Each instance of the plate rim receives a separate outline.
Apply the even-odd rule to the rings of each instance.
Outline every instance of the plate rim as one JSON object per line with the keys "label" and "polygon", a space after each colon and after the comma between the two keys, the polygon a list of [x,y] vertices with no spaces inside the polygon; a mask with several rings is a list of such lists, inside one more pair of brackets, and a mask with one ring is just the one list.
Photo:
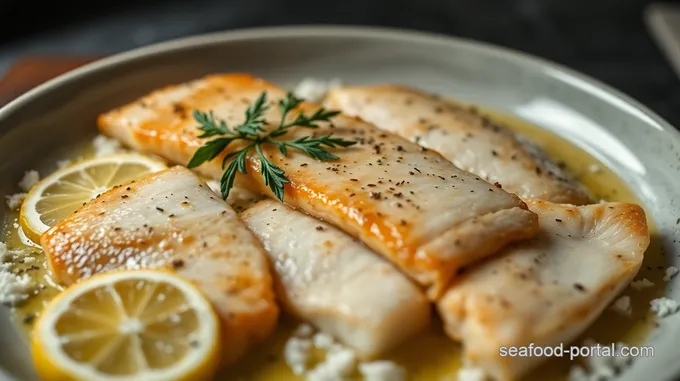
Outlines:
{"label": "plate rim", "polygon": [[0,123],[10,114],[41,94],[61,85],[86,76],[91,73],[137,59],[191,47],[208,45],[220,42],[265,39],[285,39],[293,37],[325,38],[338,37],[360,37],[394,40],[407,40],[417,43],[437,43],[451,47],[460,47],[503,59],[536,70],[550,70],[572,79],[571,85],[598,98],[615,103],[622,112],[625,108],[636,117],[667,133],[680,142],[680,131],[662,117],[638,100],[618,89],[588,75],[550,60],[517,50],[486,42],[438,33],[400,28],[344,25],[287,25],[244,28],[193,35],[147,45],[118,53],[99,59],[42,83],[11,101],[0,108]]}
{"label": "plate rim", "polygon": [[[521,66],[548,76],[559,74],[561,81],[615,107],[620,112],[627,112],[634,118],[670,137],[676,142],[680,142],[680,131],[662,117],[641,102],[618,89],[588,75],[558,63],[514,49],[472,39],[416,30],[399,28],[353,25],[316,25],[310,24],[243,28],[188,36],[139,47],[104,57],[49,80],[37,86],[4,105],[0,109],[0,134],[2,134],[2,124],[14,113],[29,105],[36,99],[63,85],[79,80],[99,71],[137,60],[167,53],[172,51],[235,41],[282,40],[301,37],[322,39],[327,38],[344,38],[348,37],[410,42],[415,43],[437,44],[450,49],[460,48],[497,58],[505,62]],[[2,371],[0,367],[0,381],[4,381]],[[672,373],[680,374],[680,367]]]}

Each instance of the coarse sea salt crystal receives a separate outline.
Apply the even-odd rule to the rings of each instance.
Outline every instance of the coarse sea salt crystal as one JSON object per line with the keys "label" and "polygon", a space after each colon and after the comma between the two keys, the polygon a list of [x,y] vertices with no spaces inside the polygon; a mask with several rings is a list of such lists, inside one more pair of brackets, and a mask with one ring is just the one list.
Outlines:
{"label": "coarse sea salt crystal", "polygon": [[[0,265],[0,303],[7,304],[14,304],[26,300],[35,287],[35,284],[28,274],[17,275],[12,273],[10,268],[10,264],[5,262]],[[17,255],[16,251],[8,249],[5,243],[0,242],[0,257],[3,261],[12,256]]]}
{"label": "coarse sea salt crystal", "polygon": [[631,316],[632,313],[631,300],[629,296],[622,296],[612,304],[611,309],[625,316]]}
{"label": "coarse sea salt crystal", "polygon": [[458,381],[487,381],[487,376],[483,369],[481,368],[469,366],[465,366],[457,372]]}
{"label": "coarse sea salt crystal", "polygon": [[60,160],[56,162],[57,167],[59,168],[63,168],[71,164],[72,162],[72,160],[66,159],[62,160]]}
{"label": "coarse sea salt crystal", "polygon": [[363,377],[365,381],[406,381],[406,371],[400,366],[391,361],[374,361],[372,362],[362,363],[358,365],[359,372]]}
{"label": "coarse sea salt crystal", "polygon": [[[608,355],[599,355],[595,349],[598,343],[591,339],[586,339],[583,344],[592,348],[591,352],[594,351],[586,360],[588,370],[580,366],[575,366],[571,367],[568,377],[568,381],[605,381],[615,379],[626,368],[632,364],[632,356],[622,356],[622,349],[626,343],[618,342],[614,344],[614,354],[605,352]],[[603,353],[602,345],[600,345],[600,353]]]}
{"label": "coarse sea salt crystal", "polygon": [[299,82],[293,91],[295,96],[309,101],[320,101],[330,89],[337,87],[341,85],[340,79],[321,80],[313,78],[306,78]]}
{"label": "coarse sea salt crystal", "polygon": [[19,188],[25,192],[28,192],[34,185],[40,181],[40,176],[37,170],[30,170],[25,172],[24,176],[18,184]]}
{"label": "coarse sea salt crystal", "polygon": [[680,303],[672,299],[666,297],[662,297],[652,300],[650,303],[652,312],[653,310],[659,318],[663,318],[678,312],[680,309]]}
{"label": "coarse sea salt crystal", "polygon": [[[345,381],[356,380],[353,376],[358,371],[362,376],[364,381],[402,381],[406,379],[406,373],[404,369],[394,362],[388,361],[377,361],[362,363],[358,361],[356,354],[353,350],[344,346],[335,340],[331,335],[321,332],[314,332],[314,328],[307,324],[301,324],[287,341],[284,347],[284,360],[293,373],[302,377],[307,381]],[[325,352],[325,358],[312,369],[308,367],[312,359],[314,349]]]}
{"label": "coarse sea salt crystal", "polygon": [[292,337],[286,341],[284,348],[284,359],[289,368],[291,369],[294,374],[299,376],[305,374],[313,346],[311,340],[304,338]]}
{"label": "coarse sea salt crystal", "polygon": [[635,281],[634,281],[630,284],[632,288],[636,290],[640,290],[654,286],[655,284],[647,279],[648,278],[643,278],[643,279]]}
{"label": "coarse sea salt crystal", "polygon": [[589,172],[594,173],[598,173],[602,171],[602,168],[597,164],[592,164],[588,166],[588,168]]}
{"label": "coarse sea salt crystal", "polygon": [[94,149],[96,157],[108,155],[125,151],[119,141],[108,137],[103,135],[97,135],[92,142]]}
{"label": "coarse sea salt crystal", "polygon": [[324,361],[319,364],[307,374],[306,380],[311,381],[332,381],[347,380],[353,372],[356,367],[357,360],[355,354],[352,350],[345,348],[340,348],[327,353]]}
{"label": "coarse sea salt crystal", "polygon": [[665,271],[665,275],[663,278],[664,281],[667,282],[669,281],[680,272],[680,271],[677,267],[673,266],[669,266]]}
{"label": "coarse sea salt crystal", "polygon": [[16,193],[16,194],[5,196],[7,205],[10,210],[18,210],[21,206],[27,194],[25,193]]}

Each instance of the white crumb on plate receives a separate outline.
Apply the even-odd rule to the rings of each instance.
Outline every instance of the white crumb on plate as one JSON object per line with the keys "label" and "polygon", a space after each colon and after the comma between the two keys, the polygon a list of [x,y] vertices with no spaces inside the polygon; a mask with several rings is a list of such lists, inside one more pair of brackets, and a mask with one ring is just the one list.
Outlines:
{"label": "white crumb on plate", "polygon": [[678,312],[680,309],[680,303],[672,299],[666,297],[662,297],[652,300],[650,303],[652,312],[653,310],[659,318],[663,318]]}
{"label": "white crumb on plate", "polygon": [[307,374],[306,379],[308,381],[332,381],[349,380],[349,378],[355,370],[357,363],[356,355],[352,350],[343,347],[339,347],[331,350],[326,353],[325,360],[319,364]]}
{"label": "white crumb on plate", "polygon": [[25,193],[15,193],[15,194],[7,196],[5,196],[7,205],[10,210],[18,210],[21,206],[27,194]]}
{"label": "white crumb on plate", "polygon": [[590,379],[585,369],[581,366],[576,365],[571,367],[569,371],[567,380],[570,381],[589,381]]}
{"label": "white crumb on plate", "polygon": [[485,372],[482,368],[467,366],[462,367],[457,373],[457,377],[458,381],[485,381],[488,379]]}
{"label": "white crumb on plate", "polygon": [[611,309],[625,316],[631,316],[632,313],[631,300],[629,296],[622,296],[612,304]]}
{"label": "white crumb on plate", "polygon": [[285,344],[284,349],[284,359],[289,368],[291,369],[294,374],[299,376],[305,374],[309,360],[310,362],[311,352],[313,347],[311,341],[308,339],[295,337],[291,337]]}
{"label": "white crumb on plate", "polygon": [[[307,381],[343,381],[358,380],[354,377],[358,372],[364,381],[402,381],[406,379],[406,370],[392,361],[377,360],[370,362],[361,363],[353,350],[336,341],[331,335],[321,332],[315,332],[314,328],[308,324],[300,324],[284,345],[284,360],[293,373]],[[313,367],[310,366],[314,357],[314,353],[319,351],[325,354],[324,359]]]}
{"label": "white crumb on plate", "polygon": [[633,289],[637,290],[641,290],[647,288],[653,287],[655,284],[647,279],[648,278],[643,278],[643,279],[635,281],[633,281],[630,285]]}
{"label": "white crumb on plate", "polygon": [[40,176],[37,170],[30,170],[26,171],[23,177],[18,184],[19,187],[22,191],[27,192],[37,183],[40,181]]}
{"label": "white crumb on plate", "polygon": [[341,85],[341,80],[336,78],[328,80],[321,80],[314,78],[305,78],[297,84],[293,92],[295,96],[310,101],[320,101],[330,89],[332,89]]}
{"label": "white crumb on plate", "polygon": [[[600,345],[600,356],[596,351],[586,358],[586,368],[577,365],[571,367],[568,376],[568,381],[603,381],[612,380],[616,378],[627,368],[632,364],[633,356],[622,356],[622,349],[627,344],[620,342],[614,344],[614,353],[604,352],[603,346]],[[599,344],[591,339],[586,339],[583,344],[594,349]],[[610,345],[605,347],[611,347]]]}
{"label": "white crumb on plate", "polygon": [[590,164],[588,167],[588,171],[592,173],[599,173],[603,170],[602,169],[598,164]]}
{"label": "white crumb on plate", "polygon": [[30,276],[26,274],[17,275],[11,272],[10,264],[5,262],[4,261],[9,257],[21,254],[8,249],[5,243],[0,242],[0,259],[3,261],[0,265],[0,303],[11,305],[26,300],[34,289],[35,285]]}
{"label": "white crumb on plate", "polygon": [[322,332],[318,332],[312,336],[312,342],[315,348],[325,350],[331,350],[335,344],[335,339],[330,335]]}
{"label": "white crumb on plate", "polygon": [[314,329],[311,325],[307,324],[300,324],[296,329],[293,335],[296,337],[307,338],[311,337],[314,333]]}
{"label": "white crumb on plate", "polygon": [[365,381],[406,381],[406,372],[402,367],[391,361],[378,360],[376,361],[359,364],[358,369]]}
{"label": "white crumb on plate", "polygon": [[677,267],[673,266],[669,266],[665,271],[665,276],[663,277],[663,281],[667,282],[669,281],[680,272],[680,271]]}
{"label": "white crumb on plate", "polygon": [[106,136],[102,135],[97,135],[92,142],[94,149],[94,154],[96,157],[108,155],[118,153],[125,152],[121,144],[118,140],[110,138]]}
{"label": "white crumb on plate", "polygon": [[62,160],[60,160],[56,162],[57,167],[59,168],[63,168],[70,165],[72,162],[72,160],[66,159]]}

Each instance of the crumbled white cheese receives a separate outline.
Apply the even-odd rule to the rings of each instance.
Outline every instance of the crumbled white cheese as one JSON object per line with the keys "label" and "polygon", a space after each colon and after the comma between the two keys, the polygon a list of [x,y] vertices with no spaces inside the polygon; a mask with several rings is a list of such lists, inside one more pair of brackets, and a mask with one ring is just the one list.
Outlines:
{"label": "crumbled white cheese", "polygon": [[488,379],[486,374],[482,368],[466,366],[462,368],[457,372],[458,381],[485,381]]}
{"label": "crumbled white cheese", "polygon": [[670,281],[673,277],[679,273],[680,271],[677,267],[673,266],[669,266],[665,271],[665,275],[662,279],[666,282]]}
{"label": "crumbled white cheese", "polygon": [[589,381],[589,377],[586,371],[583,367],[576,365],[578,366],[572,366],[569,371],[568,377],[568,381]]}
{"label": "crumbled white cheese", "polygon": [[40,176],[38,172],[34,170],[30,170],[25,172],[24,176],[18,184],[19,188],[24,191],[27,192],[40,180]]}
{"label": "crumbled white cheese", "polygon": [[0,272],[0,303],[5,304],[14,304],[26,300],[30,296],[30,292],[34,290],[35,284],[28,274],[16,275],[10,272],[8,268],[3,268]]}
{"label": "crumbled white cheese", "polygon": [[11,260],[18,258],[19,256],[23,256],[23,251],[19,250],[12,250],[8,249],[5,243],[1,242],[0,243],[0,262],[4,261]]}
{"label": "crumbled white cheese", "polygon": [[661,318],[668,316],[680,311],[680,303],[672,299],[664,297],[660,297],[662,298],[655,299],[650,302],[651,310],[656,313],[657,316]]}
{"label": "crumbled white cheese", "polygon": [[308,338],[312,336],[314,332],[314,328],[311,325],[307,324],[300,324],[296,329],[293,335],[296,337],[304,338]]}
{"label": "crumbled white cheese", "polygon": [[602,169],[598,164],[592,164],[588,166],[588,168],[589,172],[594,173],[599,173],[603,170]]}
{"label": "crumbled white cheese", "polygon": [[623,296],[621,297],[615,301],[611,307],[611,309],[621,314],[626,316],[630,316],[632,313],[631,301],[629,296]]}
{"label": "crumbled white cheese", "polygon": [[358,369],[365,381],[406,381],[406,373],[403,368],[391,361],[373,361],[375,362],[360,363]]}
{"label": "crumbled white cheese", "polygon": [[313,349],[312,342],[308,339],[295,337],[291,337],[286,343],[284,349],[284,359],[289,368],[292,370],[295,375],[303,375],[307,370],[307,366],[310,359],[312,347]]}
{"label": "crumbled white cheese", "polygon": [[63,160],[60,160],[56,162],[57,167],[59,168],[63,168],[71,164],[72,162],[71,160],[67,159]]}
{"label": "crumbled white cheese", "polygon": [[655,284],[647,279],[648,278],[643,278],[643,279],[635,281],[634,281],[630,284],[632,288],[636,290],[640,290],[654,286]]}
{"label": "crumbled white cheese", "polygon": [[94,138],[92,142],[94,149],[94,154],[98,157],[126,151],[122,147],[121,143],[117,140],[107,137],[103,135],[99,135]]}
{"label": "crumbled white cheese", "polygon": [[326,353],[326,358],[307,374],[306,381],[338,381],[347,379],[352,374],[356,367],[357,361],[355,353],[350,349],[342,347],[334,347],[333,349]]}
{"label": "crumbled white cheese", "polygon": [[[35,287],[35,284],[28,274],[15,275],[11,272],[9,263],[0,263],[0,303],[5,304],[14,304],[26,300]],[[0,259],[3,261],[12,256],[20,254],[16,251],[8,250],[5,243],[0,242]]]}
{"label": "crumbled white cheese", "polygon": [[329,80],[321,80],[313,78],[306,78],[298,83],[293,92],[295,96],[310,101],[320,101],[330,89],[337,87],[341,85],[341,80],[336,78]]}
{"label": "crumbled white cheese", "polygon": [[317,332],[312,338],[312,340],[314,347],[324,350],[330,350],[334,347],[335,343],[335,339],[331,335],[321,332]]}
{"label": "crumbled white cheese", "polygon": [[[355,380],[354,375],[359,372],[365,381],[402,381],[406,379],[405,370],[393,362],[387,361],[378,361],[363,363],[359,363],[354,351],[335,341],[332,336],[321,332],[315,332],[309,324],[301,324],[285,344],[284,351],[284,360],[295,375],[303,376],[306,381],[344,381]],[[309,368],[312,361],[313,351],[322,351],[326,357],[312,369]]]}
{"label": "crumbled white cheese", "polygon": [[631,365],[633,357],[629,356],[622,356],[622,349],[626,344],[619,342],[614,344],[614,353],[604,352],[603,354],[602,345],[600,350],[601,356],[594,349],[599,344],[591,339],[586,339],[583,344],[593,348],[593,352],[586,360],[587,364],[587,370],[579,366],[575,366],[570,369],[568,381],[603,381],[612,380],[618,376],[624,370]]}
{"label": "crumbled white cheese", "polygon": [[7,205],[10,210],[18,210],[21,206],[27,194],[25,193],[16,193],[16,194],[5,196]]}

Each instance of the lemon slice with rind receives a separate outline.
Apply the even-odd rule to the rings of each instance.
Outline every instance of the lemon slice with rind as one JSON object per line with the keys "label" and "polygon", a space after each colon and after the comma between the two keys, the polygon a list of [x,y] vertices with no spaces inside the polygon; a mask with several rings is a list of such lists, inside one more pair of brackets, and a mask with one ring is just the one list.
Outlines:
{"label": "lemon slice with rind", "polygon": [[26,236],[35,242],[39,242],[41,235],[52,226],[68,215],[72,213],[89,200],[117,185],[125,184],[145,174],[165,169],[166,165],[162,162],[140,154],[116,154],[86,160],[60,169],[45,178],[32,187],[25,198],[21,208],[20,217],[20,224]]}
{"label": "lemon slice with rind", "polygon": [[35,366],[41,378],[47,381],[85,380],[90,381],[147,381],[208,380],[213,376],[219,363],[220,335],[219,321],[211,305],[194,285],[171,272],[148,270],[118,271],[101,274],[76,284],[58,295],[44,310],[34,328],[32,338],[32,349]]}

